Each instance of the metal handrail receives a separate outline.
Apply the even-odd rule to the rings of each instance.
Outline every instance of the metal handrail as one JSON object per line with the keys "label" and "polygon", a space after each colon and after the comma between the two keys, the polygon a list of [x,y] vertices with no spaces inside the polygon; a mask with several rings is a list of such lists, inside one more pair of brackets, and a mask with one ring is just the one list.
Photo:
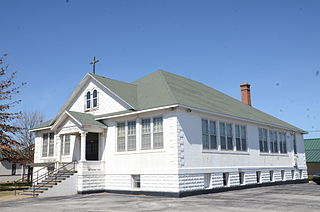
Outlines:
{"label": "metal handrail", "polygon": [[[73,164],[73,167],[70,169],[68,170],[67,168],[67,171],[75,171],[75,167],[76,161],[73,161],[66,164],[61,167],[57,168],[52,171],[49,171],[42,175],[37,178],[37,180],[32,182],[33,194],[34,197],[35,195],[35,190],[45,186],[50,183],[53,182],[57,183],[57,179],[58,177],[57,173],[62,170],[66,170],[64,168],[71,164]],[[49,177],[50,176],[54,176],[54,179],[48,181],[41,186],[36,186],[39,182],[41,179],[45,179]],[[61,176],[62,174],[58,175]]]}
{"label": "metal handrail", "polygon": [[[17,187],[17,183],[22,182],[25,180],[25,175],[23,175],[23,177],[21,179],[14,181],[14,188],[15,194],[16,196]],[[33,176],[36,172],[37,176],[38,177],[40,171],[42,171],[44,169],[49,167],[53,165],[55,163],[50,163],[49,165],[45,166],[38,170],[34,173],[32,173],[32,182],[33,180]],[[27,176],[28,178],[28,175]]]}

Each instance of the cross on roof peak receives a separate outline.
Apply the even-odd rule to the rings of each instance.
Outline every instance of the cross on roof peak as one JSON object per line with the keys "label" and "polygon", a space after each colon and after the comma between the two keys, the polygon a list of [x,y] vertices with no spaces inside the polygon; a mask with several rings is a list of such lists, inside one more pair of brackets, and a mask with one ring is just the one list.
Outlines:
{"label": "cross on roof peak", "polygon": [[93,65],[93,74],[95,74],[95,64],[99,62],[99,60],[96,60],[96,57],[94,55],[93,59],[94,60],[89,63],[92,65]]}

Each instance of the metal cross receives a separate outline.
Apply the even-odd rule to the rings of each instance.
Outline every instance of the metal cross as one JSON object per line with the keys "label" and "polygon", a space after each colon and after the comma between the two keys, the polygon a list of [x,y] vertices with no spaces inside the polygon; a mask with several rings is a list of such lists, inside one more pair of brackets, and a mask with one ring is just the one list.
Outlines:
{"label": "metal cross", "polygon": [[99,62],[99,60],[96,60],[96,57],[94,55],[93,60],[93,61],[89,63],[92,65],[93,65],[93,74],[95,74],[95,64]]}

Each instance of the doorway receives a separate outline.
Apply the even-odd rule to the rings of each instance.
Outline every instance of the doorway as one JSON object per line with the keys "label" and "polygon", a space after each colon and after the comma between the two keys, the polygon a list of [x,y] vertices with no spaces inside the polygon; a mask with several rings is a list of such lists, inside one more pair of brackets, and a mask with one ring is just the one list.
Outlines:
{"label": "doorway", "polygon": [[97,133],[88,133],[86,137],[86,160],[98,160],[99,158],[99,134]]}

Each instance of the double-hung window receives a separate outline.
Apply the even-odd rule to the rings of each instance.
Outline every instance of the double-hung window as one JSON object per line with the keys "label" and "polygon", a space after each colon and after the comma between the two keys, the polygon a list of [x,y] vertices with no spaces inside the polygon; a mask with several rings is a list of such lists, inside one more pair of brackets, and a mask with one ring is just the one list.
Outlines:
{"label": "double-hung window", "polygon": [[141,122],[141,148],[144,149],[151,149],[151,122],[150,118],[146,119],[142,119]]}
{"label": "double-hung window", "polygon": [[125,151],[126,147],[125,142],[125,137],[126,133],[125,126],[125,122],[120,122],[122,123],[117,123],[117,151]]}
{"label": "double-hung window", "polygon": [[270,129],[269,133],[270,143],[270,149],[271,153],[278,153],[278,141],[277,134],[279,134],[275,131],[271,131]]}
{"label": "double-hung window", "polygon": [[43,138],[42,151],[42,157],[47,157],[48,153],[48,134],[46,133],[47,134],[43,134]]}
{"label": "double-hung window", "polygon": [[65,155],[69,155],[70,153],[70,135],[65,135],[63,139],[63,148],[62,146],[63,151],[62,154]]}
{"label": "double-hung window", "polygon": [[217,149],[217,135],[216,122],[211,120],[210,121],[203,119],[202,120],[202,141],[203,149]]}
{"label": "double-hung window", "polygon": [[54,152],[54,133],[50,133],[49,136],[49,151],[48,155],[49,157],[53,156]]}
{"label": "double-hung window", "polygon": [[153,147],[154,149],[158,149],[163,148],[163,118],[161,117],[157,117],[153,118]]}
{"label": "double-hung window", "polygon": [[280,147],[280,153],[287,153],[286,137],[286,134],[284,133],[279,132],[281,133],[279,133],[279,137],[280,143],[279,141]]}
{"label": "double-hung window", "polygon": [[247,151],[247,140],[246,136],[247,132],[246,131],[246,126],[244,125],[240,125],[236,124],[235,126],[235,130],[236,146],[237,151]]}
{"label": "double-hung window", "polygon": [[220,131],[220,137],[221,149],[224,150],[233,150],[233,135],[232,124],[228,123],[221,122],[219,123]]}
{"label": "double-hung window", "polygon": [[268,131],[267,130],[263,128],[260,128],[258,129],[259,133],[259,142],[260,152],[268,152],[268,133],[267,133]]}
{"label": "double-hung window", "polygon": [[136,121],[129,121],[127,125],[127,150],[132,151],[132,150],[136,150]]}
{"label": "double-hung window", "polygon": [[54,133],[45,133],[47,134],[43,134],[42,152],[42,157],[48,157],[48,156],[50,157],[54,155]]}

